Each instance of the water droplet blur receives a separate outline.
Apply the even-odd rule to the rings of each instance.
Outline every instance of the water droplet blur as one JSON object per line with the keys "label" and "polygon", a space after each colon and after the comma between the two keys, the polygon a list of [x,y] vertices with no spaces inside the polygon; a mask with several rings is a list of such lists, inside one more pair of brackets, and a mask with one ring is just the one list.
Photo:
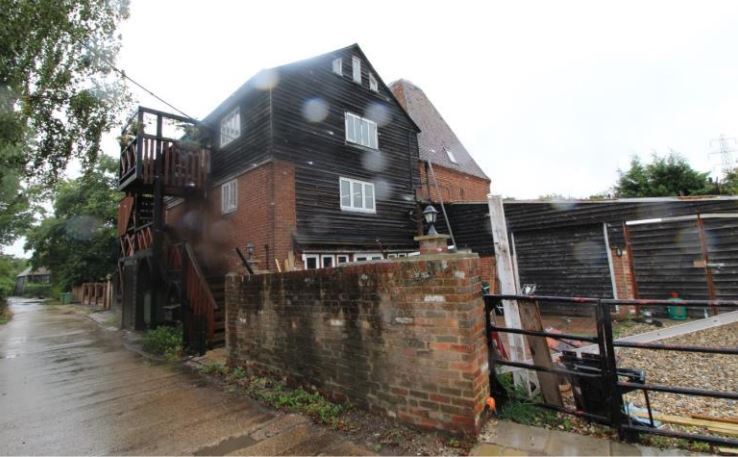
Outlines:
{"label": "water droplet blur", "polygon": [[387,160],[382,152],[378,150],[372,150],[368,151],[365,151],[362,156],[362,165],[364,169],[374,172],[381,172],[385,170],[387,164]]}
{"label": "water droplet blur", "polygon": [[605,256],[604,246],[602,244],[591,241],[583,241],[575,243],[573,251],[574,256],[579,263],[586,264],[595,265],[601,262],[601,261]]}
{"label": "water droplet blur", "polygon": [[576,201],[572,200],[564,200],[560,201],[554,201],[550,202],[551,207],[556,210],[559,211],[568,211],[574,209],[575,205],[576,205]]}
{"label": "water droplet blur", "polygon": [[267,90],[276,87],[279,81],[279,74],[277,69],[266,69],[258,73],[254,78],[254,84],[258,89],[263,90]]}
{"label": "water droplet blur", "polygon": [[68,221],[65,228],[68,235],[73,239],[83,241],[91,240],[96,230],[100,227],[101,223],[98,219],[92,216],[84,215],[79,216],[75,216]]}
{"label": "water droplet blur", "polygon": [[230,224],[226,221],[222,220],[219,220],[210,225],[209,230],[209,241],[213,243],[217,243],[219,244],[227,242],[229,238],[229,234],[231,230]]}
{"label": "water droplet blur", "polygon": [[309,122],[315,123],[323,121],[327,116],[329,112],[329,104],[320,98],[313,98],[308,100],[303,104],[302,111],[303,117]]}
{"label": "water droplet blur", "polygon": [[385,200],[391,198],[393,194],[393,188],[392,184],[387,181],[380,178],[373,181],[375,188],[376,200]]}
{"label": "water droplet blur", "polygon": [[389,110],[384,104],[377,102],[370,103],[365,112],[365,117],[377,123],[379,127],[386,125],[391,122],[392,118],[391,112]]}

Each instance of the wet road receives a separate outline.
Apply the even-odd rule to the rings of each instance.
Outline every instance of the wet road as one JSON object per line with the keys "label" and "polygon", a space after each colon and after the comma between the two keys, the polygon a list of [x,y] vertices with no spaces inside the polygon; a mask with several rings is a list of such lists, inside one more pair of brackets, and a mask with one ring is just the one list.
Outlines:
{"label": "wet road", "polygon": [[283,414],[266,409],[254,402],[208,385],[196,376],[183,371],[152,363],[125,349],[119,334],[101,328],[86,317],[72,312],[68,308],[16,302],[10,306],[15,316],[8,324],[0,327],[0,455],[25,454],[83,455],[96,454],[233,454],[238,455],[261,454],[361,454],[363,450],[344,440],[336,433],[317,427],[301,416]]}

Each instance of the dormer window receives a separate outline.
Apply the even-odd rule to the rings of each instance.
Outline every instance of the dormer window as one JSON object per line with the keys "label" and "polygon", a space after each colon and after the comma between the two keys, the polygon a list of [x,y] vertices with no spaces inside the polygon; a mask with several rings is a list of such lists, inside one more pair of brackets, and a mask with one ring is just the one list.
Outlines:
{"label": "dormer window", "polygon": [[223,147],[239,137],[240,135],[240,110],[237,106],[237,108],[225,116],[220,123],[220,147]]}
{"label": "dormer window", "polygon": [[455,157],[455,156],[451,150],[445,147],[443,148],[446,153],[448,158],[452,163],[456,164],[458,163]]}
{"label": "dormer window", "polygon": [[359,57],[353,56],[352,59],[352,69],[353,81],[358,83],[361,84],[361,61]]}
{"label": "dormer window", "polygon": [[369,86],[370,90],[375,91],[373,92],[378,92],[378,83],[376,79],[373,74],[370,73],[369,76]]}
{"label": "dormer window", "polygon": [[332,64],[332,68],[333,72],[337,74],[342,76],[343,75],[342,68],[342,58],[337,58],[333,60]]}

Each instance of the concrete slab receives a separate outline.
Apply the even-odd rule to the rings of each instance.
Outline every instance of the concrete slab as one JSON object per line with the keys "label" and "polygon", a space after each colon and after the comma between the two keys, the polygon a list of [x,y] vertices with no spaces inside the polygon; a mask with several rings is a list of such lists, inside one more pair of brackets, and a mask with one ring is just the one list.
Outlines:
{"label": "concrete slab", "polygon": [[550,430],[539,427],[528,426],[507,421],[493,421],[488,423],[480,435],[479,443],[471,450],[470,455],[479,456],[494,456],[539,455],[545,456],[562,455],[570,456],[587,455],[600,455],[607,456],[611,455],[646,456],[677,455],[695,455],[678,449],[660,449],[625,443],[557,430]]}

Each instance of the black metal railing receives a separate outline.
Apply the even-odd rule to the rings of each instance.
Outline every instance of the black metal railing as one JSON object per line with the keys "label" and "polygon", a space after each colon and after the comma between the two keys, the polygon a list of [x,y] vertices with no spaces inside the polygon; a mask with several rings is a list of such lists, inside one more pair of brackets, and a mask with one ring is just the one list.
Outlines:
{"label": "black metal railing", "polygon": [[[640,433],[648,433],[670,437],[701,441],[717,445],[738,446],[738,439],[698,433],[690,433],[654,427],[654,418],[648,393],[655,392],[707,397],[726,400],[738,400],[738,391],[723,391],[647,383],[644,372],[639,375],[638,371],[617,367],[616,348],[627,348],[709,354],[738,355],[738,348],[708,347],[686,345],[624,341],[614,341],[611,310],[616,306],[653,307],[682,306],[689,308],[709,308],[714,314],[724,309],[738,309],[738,300],[652,300],[646,299],[628,300],[573,297],[518,295],[484,295],[490,370],[490,377],[496,377],[496,367],[505,366],[552,374],[566,377],[574,383],[597,381],[600,395],[599,404],[605,406],[596,412],[582,408],[571,408],[546,402],[535,403],[540,407],[570,414],[612,426],[617,429],[621,438],[633,440]],[[508,328],[495,325],[493,317],[496,306],[504,301],[569,304],[574,307],[593,307],[597,335],[586,335]],[[586,370],[570,366],[545,366],[507,359],[500,355],[506,353],[498,348],[500,338],[494,338],[494,334],[513,334],[561,340],[590,342],[596,344],[599,356],[590,357],[588,361],[582,360],[582,366],[589,365]],[[647,425],[639,425],[624,409],[623,394],[642,390],[648,414]],[[490,385],[500,384],[491,379]]]}

